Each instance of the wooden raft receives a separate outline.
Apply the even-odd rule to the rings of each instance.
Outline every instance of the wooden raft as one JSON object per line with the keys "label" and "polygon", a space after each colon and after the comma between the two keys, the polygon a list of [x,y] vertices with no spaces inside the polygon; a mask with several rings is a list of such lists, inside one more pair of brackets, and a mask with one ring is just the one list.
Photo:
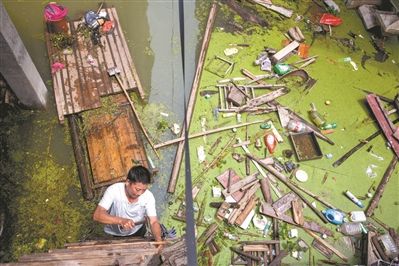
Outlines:
{"label": "wooden raft", "polygon": [[94,189],[120,181],[125,180],[128,172],[131,167],[138,164],[148,167],[146,153],[140,135],[140,129],[137,125],[136,119],[124,96],[120,95],[116,95],[112,98],[119,103],[118,112],[111,114],[103,114],[99,116],[94,116],[89,119],[92,121],[83,121],[84,124],[90,125],[89,129],[86,133],[86,140],[88,153],[92,172]]}
{"label": "wooden raft", "polygon": [[64,64],[65,67],[52,73],[53,86],[59,121],[62,123],[65,115],[77,113],[88,110],[97,108],[101,106],[100,97],[112,94],[120,93],[121,89],[115,78],[109,77],[107,70],[113,67],[117,67],[121,72],[120,74],[125,83],[128,90],[134,90],[138,92],[141,98],[144,98],[144,92],[139,79],[125,39],[123,34],[115,8],[102,9],[106,11],[110,19],[114,24],[114,29],[108,34],[102,34],[100,39],[101,45],[93,45],[89,36],[85,37],[83,33],[78,30],[83,21],[72,21],[68,23],[69,32],[75,39],[71,49],[62,51],[52,45],[51,38],[54,34],[47,32],[45,34],[50,64],[59,63]]}

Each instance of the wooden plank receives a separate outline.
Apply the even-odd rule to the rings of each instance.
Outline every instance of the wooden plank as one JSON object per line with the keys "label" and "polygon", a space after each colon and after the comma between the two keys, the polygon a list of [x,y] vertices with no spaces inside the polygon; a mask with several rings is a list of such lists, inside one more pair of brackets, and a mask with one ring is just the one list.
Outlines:
{"label": "wooden plank", "polygon": [[[235,171],[230,168],[216,178],[223,187],[223,188],[227,188],[228,182],[228,177],[230,174],[231,180],[231,186],[236,183],[240,181],[240,177],[235,173]],[[238,191],[234,193],[231,193],[234,200],[238,202],[242,197],[244,194],[244,192],[240,191]]]}
{"label": "wooden plank", "polygon": [[241,213],[240,214],[235,221],[235,224],[240,226],[240,224],[241,226],[249,214],[255,207],[258,201],[258,198],[253,196],[252,196]]}
{"label": "wooden plank", "polygon": [[[207,27],[205,31],[202,45],[200,55],[199,55],[197,67],[192,87],[187,106],[185,120],[187,124],[187,128],[189,128],[194,108],[197,92],[199,86],[199,82],[201,77],[203,66],[209,44],[210,39],[214,22],[216,17],[216,13],[218,5],[214,1],[210,10],[207,23]],[[185,141],[181,141],[177,149],[175,158],[168,186],[167,193],[174,193],[177,183],[178,174],[180,169],[184,146]],[[184,134],[184,129],[181,133]]]}
{"label": "wooden plank", "polygon": [[292,192],[290,192],[284,195],[272,204],[272,206],[278,216],[285,213],[288,209],[290,209],[292,204],[291,203],[292,201],[297,199],[298,197]]}
{"label": "wooden plank", "polygon": [[274,203],[273,202],[271,194],[270,186],[269,181],[267,177],[265,179],[265,177],[260,180],[262,194],[265,201],[266,202],[270,204]]}
{"label": "wooden plank", "polygon": [[393,173],[398,162],[398,157],[394,156],[387,168],[375,192],[371,201],[370,202],[368,207],[365,213],[367,217],[373,216],[374,210],[377,207],[380,200],[383,195],[383,193],[385,189],[385,187],[388,183],[392,174]]}
{"label": "wooden plank", "polygon": [[[109,153],[112,149],[113,145],[108,144],[110,140],[109,139],[107,125],[103,123],[111,120],[110,115],[106,114],[107,115],[102,115],[100,119],[97,117],[93,117],[89,120],[83,122],[87,125],[91,125],[86,135],[88,147],[88,152],[92,169],[93,175],[93,179],[94,183],[97,183],[106,181],[110,178],[116,178],[112,171],[111,161],[109,159]],[[111,176],[106,177],[107,173],[111,173]],[[110,146],[109,151],[107,146]]]}
{"label": "wooden plank", "polygon": [[391,127],[392,122],[388,120],[386,116],[384,114],[383,109],[379,103],[379,97],[373,94],[369,94],[366,98],[368,103],[382,130],[385,136],[392,148],[392,149],[398,158],[399,156],[399,142],[395,139],[392,136],[394,132],[393,131]]}
{"label": "wooden plank", "polygon": [[[140,80],[134,63],[128,47],[127,43],[120,25],[119,24],[119,29],[118,33],[121,37],[121,44],[124,50],[127,57],[131,73],[132,73],[134,85],[132,83],[131,88],[137,88],[140,96],[143,100],[145,97],[145,93]],[[119,19],[115,9],[114,8],[113,13],[113,14],[116,20],[119,21]]]}
{"label": "wooden plank", "polygon": [[302,225],[304,224],[304,220],[303,209],[302,202],[298,199],[296,199],[292,201],[293,217],[294,220],[297,224]]}
{"label": "wooden plank", "polygon": [[334,253],[326,247],[320,242],[318,240],[314,239],[312,243],[312,247],[319,251],[322,255],[329,259],[331,259],[333,257]]}
{"label": "wooden plank", "polygon": [[306,229],[304,229],[305,231],[306,232],[323,245],[334,253],[344,261],[348,261],[348,258],[338,250],[326,241],[313,232]]}
{"label": "wooden plank", "polygon": [[[113,36],[115,42],[118,50],[118,54],[120,58],[122,63],[122,67],[121,72],[123,69],[125,79],[126,81],[126,88],[135,88],[136,84],[132,74],[130,64],[131,66],[131,57],[128,49],[125,49],[128,47],[124,47],[122,39],[124,39],[124,35],[123,35],[121,27],[120,22],[117,16],[116,9],[114,8],[108,8],[107,11],[111,21],[114,21],[114,27],[115,27],[111,35],[112,36]],[[129,61],[130,58],[130,63]]]}
{"label": "wooden plank", "polygon": [[236,182],[231,182],[230,185],[230,191],[228,194],[227,190],[227,186],[222,192],[225,198],[233,194],[238,191],[243,191],[245,190],[241,189],[243,187],[254,182],[255,181],[257,181],[257,177],[258,173],[253,173],[255,174],[246,177]]}

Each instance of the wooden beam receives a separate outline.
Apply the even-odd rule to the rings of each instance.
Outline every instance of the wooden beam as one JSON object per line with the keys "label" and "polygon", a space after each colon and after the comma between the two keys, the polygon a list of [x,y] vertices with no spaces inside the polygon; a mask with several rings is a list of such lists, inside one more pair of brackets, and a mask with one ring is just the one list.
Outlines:
{"label": "wooden beam", "polygon": [[373,197],[365,213],[367,217],[373,216],[374,210],[377,207],[380,200],[383,194],[385,187],[389,181],[392,174],[393,173],[398,162],[398,157],[394,156],[386,170],[376,190],[376,192]]}
{"label": "wooden beam", "polygon": [[[197,93],[202,72],[203,66],[205,60],[207,49],[209,45],[212,29],[216,16],[217,6],[217,2],[214,2],[211,7],[207,23],[207,27],[205,31],[204,38],[202,45],[201,51],[199,56],[198,63],[189,99],[187,106],[187,110],[185,120],[187,124],[187,128],[189,128],[192,116]],[[177,149],[171,175],[168,186],[167,193],[174,193],[177,183],[178,174],[180,169],[184,146],[185,141],[181,141]]]}

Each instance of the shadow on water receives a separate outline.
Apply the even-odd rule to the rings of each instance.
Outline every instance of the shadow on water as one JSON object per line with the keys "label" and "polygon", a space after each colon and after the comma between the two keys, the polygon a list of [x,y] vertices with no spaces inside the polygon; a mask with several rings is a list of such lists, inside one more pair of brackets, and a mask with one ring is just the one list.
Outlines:
{"label": "shadow on water", "polygon": [[[91,221],[91,214],[97,202],[85,202],[82,198],[67,125],[62,125],[58,123],[51,83],[50,69],[44,39],[43,9],[48,1],[18,1],[4,0],[4,5],[11,18],[48,89],[48,105],[45,111],[18,110],[6,113],[2,110],[0,124],[0,146],[1,150],[0,165],[0,200],[2,212],[6,214],[5,225],[0,241],[0,262],[14,260],[24,254],[44,251],[48,249],[62,247],[65,242],[77,242],[101,231],[98,226]],[[146,126],[160,119],[159,110],[163,110],[170,115],[168,121],[181,124],[183,117],[183,101],[184,89],[188,95],[195,70],[196,47],[200,40],[199,25],[196,14],[201,13],[201,20],[206,19],[207,10],[198,11],[198,3],[194,1],[185,1],[185,44],[186,86],[183,85],[181,62],[178,1],[150,1],[107,1],[107,5],[116,7],[124,33],[139,75],[147,96],[148,105],[143,105],[143,112],[149,106],[159,111],[153,119],[146,121]],[[147,150],[160,170],[151,189],[157,197],[158,212],[161,216],[168,199],[166,188],[172,165],[175,148],[171,147],[161,151],[161,160],[155,160],[149,149]],[[80,17],[88,10],[96,10],[99,6],[97,1],[77,1],[58,1],[70,10],[68,16],[72,20]],[[174,138],[168,131],[160,135],[160,141]]]}

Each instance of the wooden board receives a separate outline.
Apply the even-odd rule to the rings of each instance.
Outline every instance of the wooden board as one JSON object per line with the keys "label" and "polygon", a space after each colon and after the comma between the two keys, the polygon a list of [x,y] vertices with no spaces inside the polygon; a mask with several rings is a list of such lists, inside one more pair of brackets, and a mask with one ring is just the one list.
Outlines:
{"label": "wooden board", "polygon": [[72,21],[68,23],[69,33],[76,38],[71,49],[62,51],[54,47],[51,38],[54,34],[47,32],[45,33],[46,41],[50,64],[59,63],[64,64],[64,68],[52,73],[52,80],[59,121],[63,122],[65,115],[77,113],[83,111],[97,108],[101,106],[100,97],[122,92],[120,86],[116,80],[108,75],[108,69],[116,67],[121,71],[120,75],[128,90],[136,90],[141,98],[144,98],[144,93],[119,22],[115,8],[107,8],[106,11],[110,19],[114,24],[114,28],[110,33],[101,35],[100,41],[101,45],[94,45],[89,37],[82,33],[80,29],[81,21]]}
{"label": "wooden board", "polygon": [[148,168],[146,155],[141,138],[139,129],[135,118],[128,104],[119,107],[119,111],[115,114],[103,114],[92,118],[92,121],[85,121],[83,122],[91,127],[87,130],[86,137],[87,146],[93,177],[93,182],[95,187],[107,185],[125,179],[128,171],[134,164],[141,164]]}

